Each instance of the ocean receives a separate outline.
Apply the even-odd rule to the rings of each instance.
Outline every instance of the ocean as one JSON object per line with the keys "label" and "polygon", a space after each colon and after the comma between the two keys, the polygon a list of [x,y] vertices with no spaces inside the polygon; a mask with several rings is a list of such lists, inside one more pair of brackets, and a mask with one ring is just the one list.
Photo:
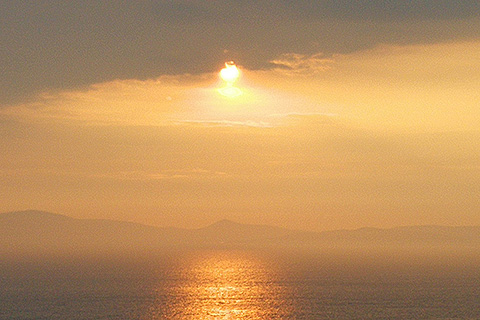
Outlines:
{"label": "ocean", "polygon": [[406,255],[390,254],[331,253],[267,252],[248,250],[193,250],[186,252],[171,252],[152,257],[145,256],[78,258],[73,257],[33,259],[23,258],[0,261],[0,319],[480,319],[480,275],[477,258],[463,255],[440,257],[417,254]]}

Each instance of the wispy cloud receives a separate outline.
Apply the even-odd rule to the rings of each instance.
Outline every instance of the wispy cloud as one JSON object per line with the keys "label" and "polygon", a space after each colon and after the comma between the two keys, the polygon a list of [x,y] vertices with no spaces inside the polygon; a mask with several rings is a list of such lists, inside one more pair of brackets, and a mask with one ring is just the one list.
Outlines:
{"label": "wispy cloud", "polygon": [[252,127],[267,128],[273,126],[272,122],[262,121],[249,120],[243,121],[221,120],[180,120],[176,121],[171,122],[182,125],[202,126],[221,127]]}
{"label": "wispy cloud", "polygon": [[94,177],[104,179],[124,180],[137,181],[150,181],[161,180],[184,179],[204,179],[220,177],[226,177],[230,176],[225,172],[221,171],[214,171],[205,169],[197,168],[192,169],[181,169],[171,170],[149,171],[123,171],[110,173],[96,174],[95,173]]}
{"label": "wispy cloud", "polygon": [[309,75],[315,74],[331,69],[335,62],[333,59],[325,57],[325,55],[321,53],[311,55],[307,55],[295,53],[286,53],[277,58],[270,61],[270,62],[274,67],[273,69],[279,72],[292,75],[306,74]]}
{"label": "wispy cloud", "polygon": [[163,76],[154,80],[118,80],[110,82],[94,84],[83,90],[46,91],[41,93],[31,102],[14,105],[0,109],[0,115],[18,119],[26,119],[31,121],[44,122],[52,121],[57,122],[71,122],[87,124],[152,125],[162,125],[174,112],[184,112],[189,110],[188,93],[196,88],[210,85],[214,81],[211,74],[197,75]]}

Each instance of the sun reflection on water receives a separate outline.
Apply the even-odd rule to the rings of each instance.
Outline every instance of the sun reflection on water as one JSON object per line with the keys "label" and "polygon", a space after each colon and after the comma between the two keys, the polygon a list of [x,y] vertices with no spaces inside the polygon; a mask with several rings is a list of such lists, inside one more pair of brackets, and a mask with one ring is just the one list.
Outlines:
{"label": "sun reflection on water", "polygon": [[274,268],[257,257],[244,252],[228,251],[214,251],[212,252],[204,252],[194,256],[184,265],[179,270],[181,281],[171,288],[170,294],[172,303],[165,317],[171,319],[257,319],[288,318],[287,312],[288,308],[285,304],[285,287],[279,284]]}

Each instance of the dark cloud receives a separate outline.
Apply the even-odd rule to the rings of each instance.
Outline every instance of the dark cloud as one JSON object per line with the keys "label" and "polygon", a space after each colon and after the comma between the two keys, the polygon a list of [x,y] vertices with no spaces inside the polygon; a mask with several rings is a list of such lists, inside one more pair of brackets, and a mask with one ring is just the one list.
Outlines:
{"label": "dark cloud", "polygon": [[327,54],[350,52],[373,46],[378,43],[417,43],[478,38],[480,34],[479,22],[480,6],[478,1],[417,0],[413,1],[349,1],[345,0],[329,1],[255,1],[251,0],[227,1],[87,1],[0,1],[0,104],[23,100],[30,94],[46,88],[58,88],[77,87],[107,80],[132,78],[144,79],[166,74],[197,73],[217,70],[225,59],[237,59],[246,67],[254,69],[270,67],[268,62],[281,54],[291,52],[309,54],[323,52]]}
{"label": "dark cloud", "polygon": [[294,8],[294,12],[301,17],[305,17],[317,19],[322,18],[339,19],[384,21],[427,20],[432,19],[436,20],[441,19],[450,20],[465,19],[479,15],[480,6],[479,2],[474,0],[470,1],[432,0],[411,0],[407,1],[385,0],[347,0],[301,1],[285,0],[281,2],[290,8]]}
{"label": "dark cloud", "polygon": [[318,19],[379,20],[399,21],[403,20],[454,19],[463,19],[478,16],[480,8],[480,2],[473,0],[457,2],[449,0],[411,0],[407,1],[383,0],[325,0],[321,1],[315,0],[265,0],[261,1],[249,0],[231,0],[227,1],[163,1],[154,3],[153,7],[157,8],[160,12],[169,13],[171,17],[187,19],[217,19],[221,21],[239,20],[262,16],[268,20],[270,15],[280,17],[294,19]]}

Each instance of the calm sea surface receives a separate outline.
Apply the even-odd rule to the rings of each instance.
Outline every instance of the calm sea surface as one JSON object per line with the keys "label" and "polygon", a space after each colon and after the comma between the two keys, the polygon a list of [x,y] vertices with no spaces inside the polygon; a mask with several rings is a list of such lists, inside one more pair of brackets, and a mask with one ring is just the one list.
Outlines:
{"label": "calm sea surface", "polygon": [[0,262],[0,319],[480,319],[480,274],[476,260],[452,256],[440,259],[418,256],[401,258],[395,255],[369,256],[350,254],[269,254],[250,251],[218,250],[170,254],[154,258],[130,258],[48,261],[20,261]]}

